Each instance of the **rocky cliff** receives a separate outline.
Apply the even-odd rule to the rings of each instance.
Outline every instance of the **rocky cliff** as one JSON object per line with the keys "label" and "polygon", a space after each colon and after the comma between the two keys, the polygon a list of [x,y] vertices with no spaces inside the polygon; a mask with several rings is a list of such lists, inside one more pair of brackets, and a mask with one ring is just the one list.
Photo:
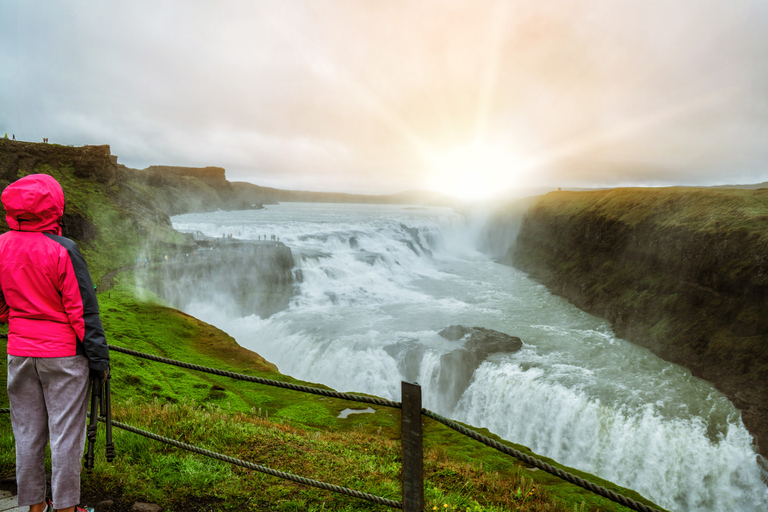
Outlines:
{"label": "rocky cliff", "polygon": [[33,143],[0,139],[0,189],[24,175],[49,170],[61,172],[74,179],[87,180],[98,184],[115,197],[119,196],[128,204],[136,200],[141,207],[170,215],[198,211],[214,211],[218,209],[236,209],[252,207],[253,201],[235,192],[235,187],[225,178],[225,169],[218,167],[205,167],[201,168],[157,165],[142,170],[132,169],[117,163],[118,157],[111,154],[109,145],[75,147],[52,144]]}
{"label": "rocky cliff", "polygon": [[582,309],[609,320],[618,336],[653,350],[658,356],[689,368],[693,374],[712,382],[742,410],[744,423],[755,436],[762,455],[768,455],[768,189],[742,190],[668,188],[664,189],[619,189],[589,192],[554,192],[542,197],[526,214],[515,243],[509,250],[505,261],[523,270]]}
{"label": "rocky cliff", "polygon": [[[65,235],[77,241],[87,258],[95,281],[110,270],[131,265],[140,256],[158,260],[167,254],[184,253],[195,250],[194,240],[173,230],[169,215],[198,211],[250,208],[253,204],[235,194],[232,184],[226,180],[224,169],[216,167],[195,168],[164,166],[153,166],[143,170],[131,169],[119,164],[107,145],[75,147],[0,139],[0,191],[12,182],[28,174],[41,173],[53,175],[62,185],[67,199],[63,225]],[[8,229],[5,223],[0,221],[0,233]],[[4,213],[0,207],[0,218],[4,218]]]}
{"label": "rocky cliff", "polygon": [[[117,163],[117,157],[111,155],[109,146],[94,146],[72,147],[53,144],[31,143],[2,139],[0,143],[0,189],[23,176],[34,173],[50,174],[60,182],[65,192],[66,202],[63,224],[64,235],[77,241],[86,256],[95,283],[110,270],[126,266],[135,261],[138,253],[147,252],[148,246],[163,252],[189,246],[193,243],[192,239],[173,230],[168,214],[159,206],[163,203],[144,193],[147,187],[139,171],[127,168]],[[5,222],[0,222],[0,233],[8,229]],[[0,207],[0,217],[4,218],[4,212]]]}
{"label": "rocky cliff", "polygon": [[141,192],[144,196],[151,199],[169,215],[175,215],[192,212],[248,209],[261,207],[258,201],[244,193],[226,179],[224,169],[219,167],[206,167],[200,168],[156,165],[142,170],[131,170],[132,178],[145,186]]}

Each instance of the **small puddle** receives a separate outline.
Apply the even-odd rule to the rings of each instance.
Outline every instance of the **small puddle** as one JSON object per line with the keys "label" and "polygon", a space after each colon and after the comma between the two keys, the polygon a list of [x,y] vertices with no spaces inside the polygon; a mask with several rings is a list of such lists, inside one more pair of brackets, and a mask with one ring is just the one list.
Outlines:
{"label": "small puddle", "polygon": [[376,411],[372,408],[369,407],[365,409],[352,409],[348,408],[341,411],[337,418],[342,418],[342,419],[346,418],[351,414],[373,413]]}

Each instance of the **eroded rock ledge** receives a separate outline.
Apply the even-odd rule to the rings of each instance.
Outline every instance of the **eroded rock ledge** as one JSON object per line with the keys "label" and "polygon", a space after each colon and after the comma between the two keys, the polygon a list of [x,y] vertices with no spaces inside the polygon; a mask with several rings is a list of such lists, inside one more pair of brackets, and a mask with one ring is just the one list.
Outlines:
{"label": "eroded rock ledge", "polygon": [[591,192],[554,192],[542,197],[526,214],[516,241],[507,254],[506,262],[524,271],[583,310],[607,319],[618,336],[650,349],[663,358],[689,368],[693,374],[714,383],[741,410],[744,423],[755,436],[761,454],[768,455],[768,265],[768,190],[667,189],[619,189]]}

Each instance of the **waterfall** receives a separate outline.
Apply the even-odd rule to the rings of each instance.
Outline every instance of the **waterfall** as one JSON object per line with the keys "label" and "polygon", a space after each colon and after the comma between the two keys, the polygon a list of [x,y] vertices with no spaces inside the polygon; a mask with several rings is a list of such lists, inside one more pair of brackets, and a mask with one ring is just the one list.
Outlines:
{"label": "waterfall", "polygon": [[[720,392],[685,369],[659,359],[649,351],[615,337],[605,321],[582,312],[515,269],[497,264],[476,249],[462,217],[448,209],[393,206],[292,203],[269,207],[265,210],[182,215],[171,219],[176,229],[218,237],[230,233],[236,238],[251,241],[274,235],[290,248],[303,278],[287,307],[267,317],[237,315],[202,292],[189,298],[183,310],[228,331],[238,342],[276,364],[283,373],[345,391],[363,392],[398,401],[401,380],[417,380],[422,386],[424,406],[449,417],[490,430],[512,442],[526,445],[538,453],[633,489],[673,511],[764,511],[768,505],[768,490],[749,435],[741,421],[739,412]],[[457,324],[494,330],[523,339],[521,351],[491,353],[467,379],[449,378],[464,372],[459,359],[444,356],[464,346],[465,340],[447,340],[438,333],[446,327]]]}

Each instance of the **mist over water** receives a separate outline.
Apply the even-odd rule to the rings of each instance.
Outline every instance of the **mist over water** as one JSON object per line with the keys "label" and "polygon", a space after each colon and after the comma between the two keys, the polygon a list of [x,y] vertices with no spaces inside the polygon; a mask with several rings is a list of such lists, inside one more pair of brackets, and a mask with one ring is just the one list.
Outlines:
{"label": "mist over water", "polygon": [[[688,370],[659,359],[647,350],[615,337],[605,321],[582,312],[514,268],[498,264],[475,249],[477,235],[450,209],[394,206],[287,203],[261,210],[182,215],[172,218],[175,229],[218,237],[229,234],[238,239],[254,240],[274,235],[291,248],[304,279],[288,308],[265,319],[255,315],[240,318],[233,309],[204,295],[204,283],[184,311],[227,330],[241,344],[275,363],[283,373],[345,391],[365,392],[399,401],[400,380],[417,380],[422,386],[424,406],[449,417],[483,428],[567,465],[585,470],[637,491],[672,511],[763,511],[768,507],[768,493],[749,434],[732,404],[709,384],[692,376]],[[524,345],[520,352],[491,354],[476,370],[467,388],[442,388],[437,384],[458,370],[439,357],[463,345],[461,341],[448,341],[437,334],[442,328],[457,324],[489,328],[522,338]]]}

